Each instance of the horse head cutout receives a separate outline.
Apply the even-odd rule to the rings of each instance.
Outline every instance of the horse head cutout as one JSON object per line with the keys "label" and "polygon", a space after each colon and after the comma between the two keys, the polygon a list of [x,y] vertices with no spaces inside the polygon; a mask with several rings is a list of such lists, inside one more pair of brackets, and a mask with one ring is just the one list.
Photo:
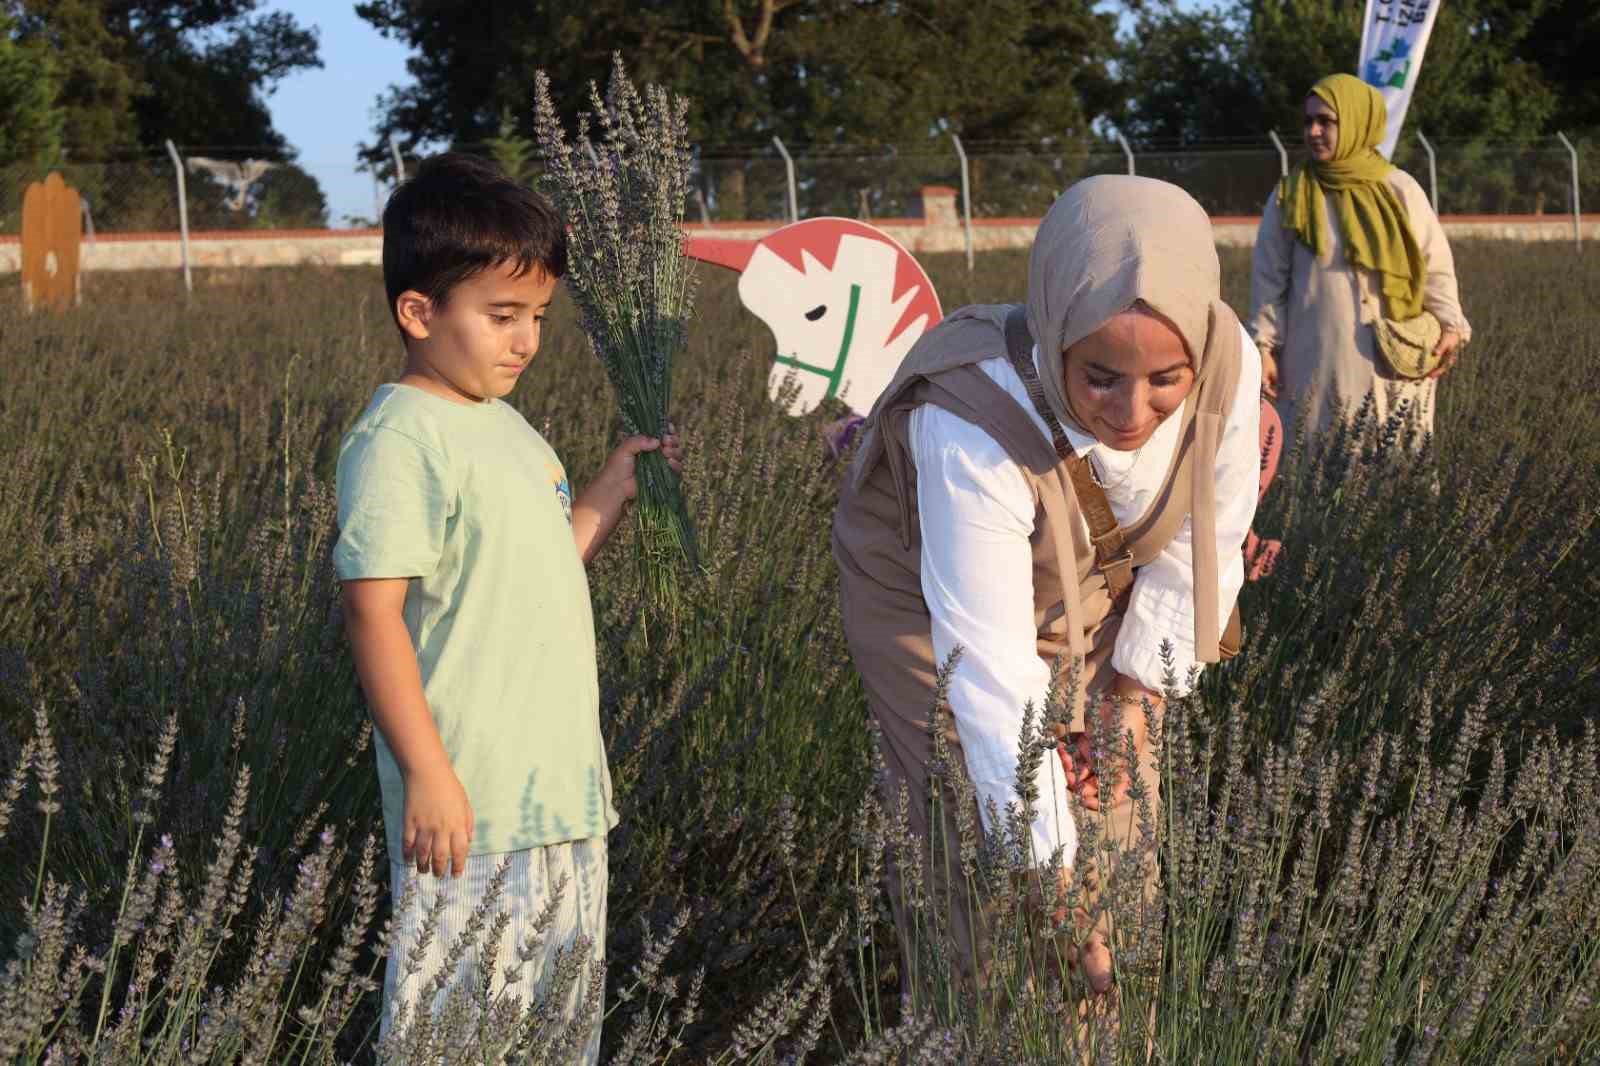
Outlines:
{"label": "horse head cutout", "polygon": [[827,398],[839,398],[858,415],[868,412],[913,344],[943,316],[939,301],[926,272],[903,246],[878,228],[852,219],[824,217],[788,224],[755,241],[695,236],[687,243],[687,256],[741,272],[737,290],[744,305],[772,329],[777,350],[769,376],[769,394],[776,400],[791,374],[799,390],[788,411],[802,415]]}

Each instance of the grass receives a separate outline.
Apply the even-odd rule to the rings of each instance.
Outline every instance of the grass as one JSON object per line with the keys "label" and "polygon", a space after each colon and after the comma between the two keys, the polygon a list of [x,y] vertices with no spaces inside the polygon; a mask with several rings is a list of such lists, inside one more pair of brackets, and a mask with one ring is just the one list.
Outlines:
{"label": "grass", "polygon": [[[24,318],[11,292],[0,306],[0,543],[0,771],[13,773],[0,848],[2,1056],[36,1062],[50,1045],[69,1061],[371,1061],[386,892],[370,734],[342,636],[330,566],[333,462],[340,434],[398,362],[376,272],[300,269],[202,274],[187,304],[167,275],[91,275],[83,310]],[[1153,1040],[1168,1062],[1576,1062],[1600,1055],[1600,749],[1600,625],[1591,606],[1600,598],[1600,329],[1590,302],[1600,265],[1560,248],[1465,244],[1456,254],[1476,339],[1441,393],[1438,445],[1417,458],[1394,444],[1398,427],[1361,426],[1316,453],[1288,455],[1256,526],[1288,545],[1277,575],[1246,590],[1247,650],[1166,717],[1165,952],[1120,974],[1125,1019],[1157,999]],[[864,703],[841,636],[827,531],[839,470],[820,442],[828,410],[797,420],[776,414],[764,394],[771,338],[738,304],[731,276],[709,270],[672,388],[691,461],[686,484],[707,574],[644,645],[642,591],[624,542],[593,570],[603,710],[622,824],[612,837],[607,1061],[887,1061],[895,1047],[941,1062],[1060,1061],[1088,1042],[1103,1061],[1142,1062],[1143,1040],[1116,1033],[1103,1009],[1078,1026],[1073,982],[1015,980],[1008,1011],[968,999],[898,1002],[894,934],[874,871],[910,844],[874,791]],[[584,483],[614,439],[614,401],[565,300],[558,299],[537,364],[512,399]],[[992,253],[970,277],[958,257],[928,257],[945,307],[1021,293],[1025,257]],[[975,844],[998,907],[1008,908],[1004,838]],[[1084,852],[1109,870],[1151,857],[1134,842],[1099,842]],[[1226,296],[1244,307],[1247,259],[1225,256]],[[561,1062],[553,1030],[522,1049]],[[1044,972],[1019,936],[1014,974]]]}

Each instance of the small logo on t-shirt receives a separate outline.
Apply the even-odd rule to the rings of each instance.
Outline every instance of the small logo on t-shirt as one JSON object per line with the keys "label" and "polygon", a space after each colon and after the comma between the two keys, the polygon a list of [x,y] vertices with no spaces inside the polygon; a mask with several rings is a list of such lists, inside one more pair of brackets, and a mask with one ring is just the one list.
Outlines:
{"label": "small logo on t-shirt", "polygon": [[554,489],[561,506],[563,514],[570,526],[572,522],[572,495],[569,481],[562,473],[554,472]]}

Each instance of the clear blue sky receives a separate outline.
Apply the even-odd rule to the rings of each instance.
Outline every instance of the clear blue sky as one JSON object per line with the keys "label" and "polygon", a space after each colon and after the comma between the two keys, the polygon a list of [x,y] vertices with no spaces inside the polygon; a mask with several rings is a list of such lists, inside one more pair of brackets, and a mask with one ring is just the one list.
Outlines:
{"label": "clear blue sky", "polygon": [[329,203],[330,224],[341,227],[350,214],[370,218],[375,214],[373,176],[355,171],[357,144],[371,138],[376,100],[391,85],[408,81],[404,66],[408,51],[402,44],[380,35],[371,25],[355,15],[353,0],[278,0],[269,7],[293,13],[302,24],[318,27],[323,68],[297,73],[283,80],[268,100],[276,127],[299,153],[300,164],[320,181]]}

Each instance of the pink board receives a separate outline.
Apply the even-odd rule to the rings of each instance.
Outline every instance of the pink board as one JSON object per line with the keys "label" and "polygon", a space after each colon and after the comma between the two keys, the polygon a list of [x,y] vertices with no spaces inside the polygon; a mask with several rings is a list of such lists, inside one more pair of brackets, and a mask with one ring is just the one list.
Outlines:
{"label": "pink board", "polygon": [[866,415],[917,338],[943,317],[939,301],[927,274],[905,248],[878,228],[847,218],[821,217],[787,225],[755,241],[693,236],[685,252],[689,257],[740,271],[738,290],[743,304],[773,331],[776,353],[769,377],[769,392],[776,400],[785,381],[792,378],[799,392],[789,410],[795,415],[809,411],[825,398],[838,397],[857,414]]}

